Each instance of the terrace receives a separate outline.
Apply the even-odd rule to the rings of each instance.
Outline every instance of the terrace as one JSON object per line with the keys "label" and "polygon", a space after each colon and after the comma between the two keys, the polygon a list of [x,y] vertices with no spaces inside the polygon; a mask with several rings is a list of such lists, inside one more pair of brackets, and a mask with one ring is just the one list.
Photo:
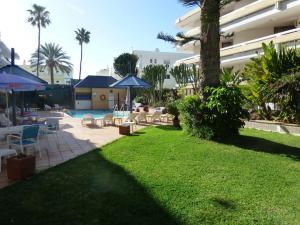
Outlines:
{"label": "terrace", "polygon": [[[40,142],[42,157],[36,156],[36,166],[37,172],[40,172],[51,167],[58,165],[88,152],[96,148],[103,146],[120,138],[119,130],[116,126],[94,127],[85,127],[81,125],[81,120],[73,118],[62,113],[56,112],[39,112],[40,118],[55,118],[59,119],[60,127],[57,136],[53,135],[48,135],[48,137],[42,137]],[[0,189],[14,182],[7,179],[5,167],[4,166],[0,176]],[[3,141],[1,143],[0,148],[7,148],[7,143],[3,140],[3,135],[7,128],[0,128],[0,135]],[[145,126],[139,125],[134,129],[138,130]],[[28,152],[32,152],[32,150],[28,148]]]}

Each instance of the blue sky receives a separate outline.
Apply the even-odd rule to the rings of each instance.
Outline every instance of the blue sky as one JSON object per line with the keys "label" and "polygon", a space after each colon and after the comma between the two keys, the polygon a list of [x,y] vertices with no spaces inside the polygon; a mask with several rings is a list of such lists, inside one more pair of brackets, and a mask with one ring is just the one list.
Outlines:
{"label": "blue sky", "polygon": [[[186,8],[179,4],[177,0],[117,0],[113,1],[95,0],[68,0],[64,1],[60,0],[5,0],[2,4],[0,11],[0,25],[1,39],[10,47],[15,47],[21,58],[19,63],[29,59],[31,53],[37,48],[37,29],[26,23],[26,18],[29,14],[25,11],[30,8],[33,2],[44,6],[50,11],[50,15],[52,22],[48,28],[42,30],[42,43],[47,42],[53,42],[62,46],[65,51],[71,56],[71,60],[74,65],[74,78],[78,77],[80,49],[78,44],[75,40],[74,30],[78,28],[83,27],[91,32],[91,42],[84,47],[83,76],[94,73],[100,69],[111,66],[113,62],[113,58],[124,52],[130,52],[134,49],[143,50],[153,50],[158,47],[161,51],[176,51],[170,44],[156,39],[157,32],[163,31],[174,34],[178,31],[175,26],[175,20],[190,9]],[[13,19],[10,18],[13,11]]]}

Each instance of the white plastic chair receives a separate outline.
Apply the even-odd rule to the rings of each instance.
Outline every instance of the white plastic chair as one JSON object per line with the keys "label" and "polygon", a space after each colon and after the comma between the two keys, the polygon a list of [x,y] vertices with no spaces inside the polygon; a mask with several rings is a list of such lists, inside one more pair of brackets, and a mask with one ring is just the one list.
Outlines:
{"label": "white plastic chair", "polygon": [[39,152],[40,158],[41,156],[41,151],[39,141],[39,126],[24,126],[20,134],[9,134],[7,137],[8,145],[9,147],[13,146],[20,149],[23,154],[24,152],[25,147],[32,147],[37,151]]}

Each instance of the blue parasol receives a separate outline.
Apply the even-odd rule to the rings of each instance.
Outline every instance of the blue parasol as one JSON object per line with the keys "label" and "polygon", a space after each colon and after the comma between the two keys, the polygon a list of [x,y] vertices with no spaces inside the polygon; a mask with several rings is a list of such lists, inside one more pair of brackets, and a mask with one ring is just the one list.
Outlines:
{"label": "blue parasol", "polygon": [[128,88],[129,104],[129,111],[132,112],[132,107],[131,90],[133,88],[139,88],[146,89],[151,87],[152,86],[145,81],[137,77],[136,75],[132,74],[128,74],[127,76],[111,85],[110,86],[110,87],[123,88]]}
{"label": "blue parasol", "polygon": [[12,111],[13,115],[13,125],[16,125],[16,103],[15,92],[33,91],[37,90],[41,90],[45,89],[45,85],[36,81],[31,80],[26,78],[11,74],[3,73],[1,74],[0,75],[0,91],[2,91],[8,93],[12,93],[13,109]]}

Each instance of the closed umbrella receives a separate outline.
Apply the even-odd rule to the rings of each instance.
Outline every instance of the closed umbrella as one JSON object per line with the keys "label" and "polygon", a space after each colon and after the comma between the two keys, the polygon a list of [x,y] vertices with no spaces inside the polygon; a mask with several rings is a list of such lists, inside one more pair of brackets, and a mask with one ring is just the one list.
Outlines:
{"label": "closed umbrella", "polygon": [[129,111],[132,112],[132,106],[131,89],[134,88],[139,88],[146,89],[151,87],[152,86],[145,81],[137,77],[136,75],[132,74],[128,74],[127,76],[111,85],[110,86],[110,87],[123,88],[127,88],[128,92],[128,98],[127,96],[129,103]]}

